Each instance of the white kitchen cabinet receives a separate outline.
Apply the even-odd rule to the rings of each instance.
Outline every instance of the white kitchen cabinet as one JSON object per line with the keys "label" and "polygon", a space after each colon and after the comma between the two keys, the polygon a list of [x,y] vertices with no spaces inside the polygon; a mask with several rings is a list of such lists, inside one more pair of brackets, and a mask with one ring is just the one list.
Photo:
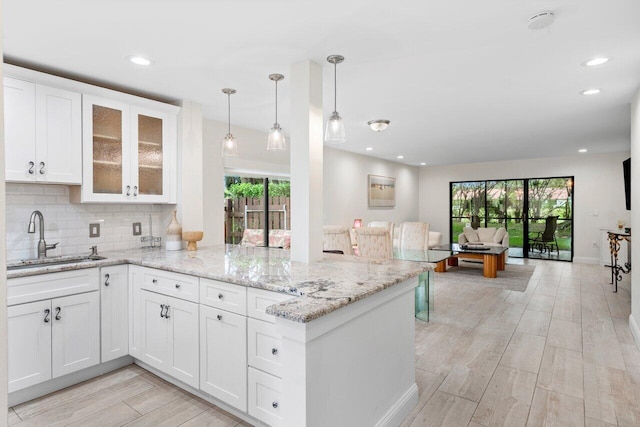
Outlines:
{"label": "white kitchen cabinet", "polygon": [[8,306],[9,393],[18,390],[98,364],[100,354],[99,295],[96,291],[23,304]]}
{"label": "white kitchen cabinet", "polygon": [[214,397],[243,411],[247,411],[247,346],[246,342],[247,320],[245,316],[240,315],[216,308],[201,305],[200,310],[200,389]]}
{"label": "white kitchen cabinet", "polygon": [[82,184],[81,95],[78,93],[16,79],[4,77],[5,125],[5,176],[7,181],[73,184]]}
{"label": "white kitchen cabinet", "polygon": [[110,266],[101,268],[101,285],[100,289],[101,295],[101,360],[103,363],[127,355],[128,351],[129,337],[128,320],[129,316],[128,303],[128,276],[127,265],[120,265],[116,266]]}
{"label": "white kitchen cabinet", "polygon": [[141,289],[139,300],[139,307],[140,315],[138,319],[141,323],[139,329],[139,343],[136,357],[153,367],[193,387],[198,388],[199,381],[198,350],[198,304]]}
{"label": "white kitchen cabinet", "polygon": [[175,203],[176,177],[177,135],[176,126],[177,118],[175,113],[153,109],[110,99],[84,94],[83,99],[83,185],[81,191],[81,202],[96,202]]}
{"label": "white kitchen cabinet", "polygon": [[278,426],[283,424],[282,408],[283,388],[281,379],[272,375],[260,371],[249,366],[248,371],[248,413],[272,426]]}
{"label": "white kitchen cabinet", "polygon": [[51,379],[51,300],[34,302],[7,307],[8,325],[8,369],[9,382],[8,389],[10,393],[42,382]]}
{"label": "white kitchen cabinet", "polygon": [[54,378],[98,364],[100,360],[100,308],[98,291],[68,296],[52,300],[52,373]]}

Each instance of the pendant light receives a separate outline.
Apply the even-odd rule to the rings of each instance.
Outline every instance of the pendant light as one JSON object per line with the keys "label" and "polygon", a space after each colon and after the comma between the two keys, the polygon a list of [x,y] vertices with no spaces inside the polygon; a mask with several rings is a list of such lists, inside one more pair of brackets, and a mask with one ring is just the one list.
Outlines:
{"label": "pendant light", "polygon": [[279,151],[286,150],[286,141],[285,136],[278,122],[277,113],[277,83],[285,78],[282,74],[270,74],[269,79],[275,82],[275,98],[276,102],[275,107],[275,122],[268,135],[267,150],[274,151]]}
{"label": "pendant light", "polygon": [[230,131],[230,95],[235,94],[237,90],[228,88],[225,88],[221,91],[228,96],[228,132],[223,141],[222,146],[222,157],[238,157],[238,148],[236,140]]}
{"label": "pendant light", "polygon": [[337,111],[337,64],[344,62],[344,57],[340,55],[330,55],[327,59],[328,62],[334,64],[334,110],[326,124],[325,135],[325,142],[334,144],[346,142],[346,138],[344,124],[343,120]]}

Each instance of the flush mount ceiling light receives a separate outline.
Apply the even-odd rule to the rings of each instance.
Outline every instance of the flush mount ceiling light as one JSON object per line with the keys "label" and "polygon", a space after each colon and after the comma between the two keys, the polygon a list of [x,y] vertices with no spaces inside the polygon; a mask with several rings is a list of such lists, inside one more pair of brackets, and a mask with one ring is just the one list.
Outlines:
{"label": "flush mount ceiling light", "polygon": [[137,65],[146,66],[147,66],[151,65],[151,61],[148,59],[141,56],[132,56],[128,57],[129,61]]}
{"label": "flush mount ceiling light", "polygon": [[334,110],[326,124],[325,137],[325,142],[334,144],[346,142],[346,137],[343,119],[342,119],[337,111],[337,64],[342,63],[345,58],[340,55],[330,55],[326,60],[334,65]]}
{"label": "flush mount ceiling light", "polygon": [[580,153],[586,153],[588,150],[584,148],[580,149],[577,151]]}
{"label": "flush mount ceiling light", "polygon": [[596,57],[584,62],[582,65],[588,67],[592,67],[601,65],[606,63],[610,61],[611,58],[607,57]]}
{"label": "flush mount ceiling light", "polygon": [[228,132],[223,141],[222,148],[222,157],[238,157],[238,148],[236,139],[233,136],[230,131],[230,96],[236,93],[235,89],[225,88],[221,91],[228,96]]}
{"label": "flush mount ceiling light", "polygon": [[551,11],[543,11],[533,16],[529,19],[528,26],[529,30],[539,30],[550,26],[554,22],[555,18],[555,14]]}
{"label": "flush mount ceiling light", "polygon": [[589,89],[581,91],[580,94],[588,96],[593,95],[595,95],[601,93],[601,89],[597,88],[592,88],[594,89]]}
{"label": "flush mount ceiling light", "polygon": [[275,82],[275,122],[268,135],[267,150],[274,151],[281,151],[286,150],[286,141],[285,136],[278,122],[277,113],[277,83],[285,78],[282,74],[270,74],[269,79]]}
{"label": "flush mount ceiling light", "polygon": [[381,132],[383,131],[389,126],[390,122],[389,120],[380,119],[378,120],[372,120],[368,122],[368,124],[371,129],[372,130],[376,132]]}

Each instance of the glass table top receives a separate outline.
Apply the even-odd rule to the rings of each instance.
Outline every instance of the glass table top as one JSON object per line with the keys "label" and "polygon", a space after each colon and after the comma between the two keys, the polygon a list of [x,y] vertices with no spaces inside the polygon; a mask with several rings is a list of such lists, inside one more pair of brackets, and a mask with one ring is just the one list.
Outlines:
{"label": "glass table top", "polygon": [[393,254],[393,258],[397,260],[438,263],[447,259],[453,255],[453,251],[441,250],[406,250],[408,249],[401,250],[394,247]]}
{"label": "glass table top", "polygon": [[479,245],[474,247],[473,244],[469,244],[469,246],[461,245],[457,243],[447,244],[439,246],[433,248],[432,251],[439,251],[448,252],[450,257],[452,252],[455,253],[471,253],[486,254],[499,255],[505,252],[509,248],[501,246],[487,246]]}

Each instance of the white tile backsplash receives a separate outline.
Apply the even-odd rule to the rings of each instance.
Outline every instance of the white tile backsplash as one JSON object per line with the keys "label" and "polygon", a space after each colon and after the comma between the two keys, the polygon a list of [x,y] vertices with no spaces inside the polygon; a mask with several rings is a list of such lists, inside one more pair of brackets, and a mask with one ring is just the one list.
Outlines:
{"label": "white tile backsplash", "polygon": [[[73,204],[69,202],[69,187],[60,185],[6,183],[6,220],[7,260],[14,260],[36,258],[39,235],[38,224],[34,234],[28,234],[27,229],[31,213],[35,210],[40,210],[44,216],[45,228],[45,239],[48,244],[60,242],[57,249],[48,251],[48,256],[84,254],[90,252],[90,246],[98,245],[98,252],[110,250],[120,250],[141,247],[140,236],[132,236],[132,222],[142,222],[142,236],[149,236],[149,215],[151,214],[153,225],[153,235],[162,237],[163,245],[165,240],[165,231],[174,205],[95,204]],[[100,238],[89,238],[89,223],[100,223]]]}

